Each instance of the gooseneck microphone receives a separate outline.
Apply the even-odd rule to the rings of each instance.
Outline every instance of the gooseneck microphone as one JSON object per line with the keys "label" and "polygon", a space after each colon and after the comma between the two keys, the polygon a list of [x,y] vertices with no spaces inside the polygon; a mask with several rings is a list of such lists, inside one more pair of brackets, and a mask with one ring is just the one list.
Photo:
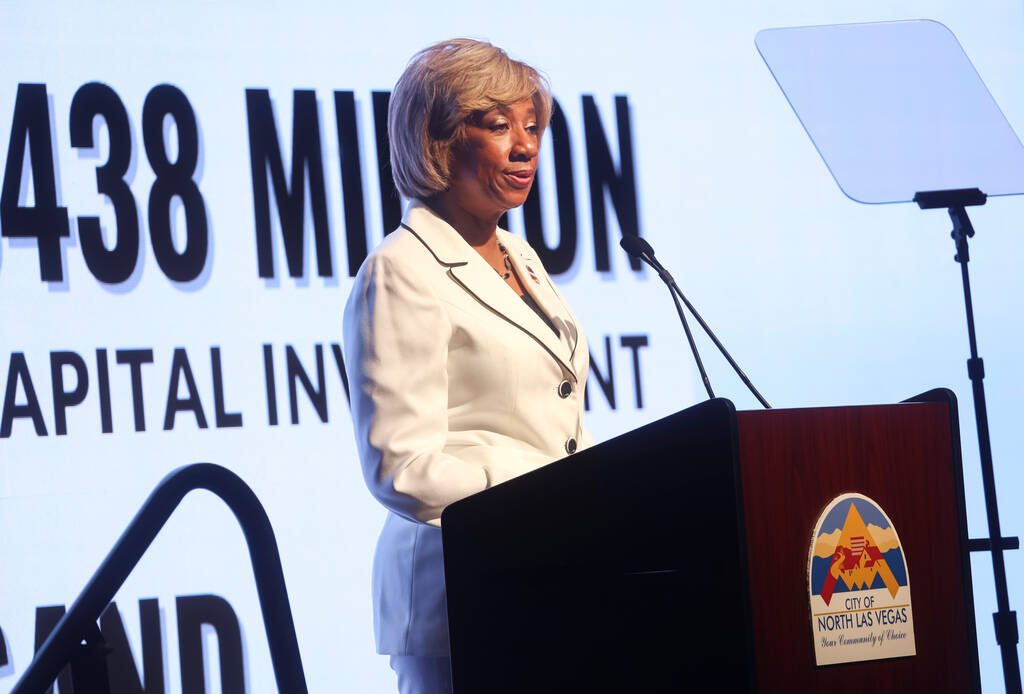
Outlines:
{"label": "gooseneck microphone", "polygon": [[668,287],[673,300],[694,358],[709,398],[715,397],[683,310],[673,288],[675,283],[671,276],[655,258],[653,249],[647,241],[641,237],[629,234],[622,237],[619,245],[631,256],[641,259],[655,269]]}
{"label": "gooseneck microphone", "polygon": [[620,241],[620,246],[631,256],[645,262],[655,270],[668,287],[673,299],[704,384],[710,398],[715,398],[681,306],[678,299],[682,301],[749,390],[766,409],[771,409],[770,405],[751,382],[717,337],[679,288],[672,276],[655,257],[654,250],[646,239],[632,234],[625,234]]}

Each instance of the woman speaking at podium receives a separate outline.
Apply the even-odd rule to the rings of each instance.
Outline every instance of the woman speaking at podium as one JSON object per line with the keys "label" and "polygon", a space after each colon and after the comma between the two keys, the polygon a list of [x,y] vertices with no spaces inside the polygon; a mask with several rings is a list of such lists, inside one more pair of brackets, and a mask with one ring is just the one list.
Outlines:
{"label": "woman speaking at podium", "polygon": [[[400,226],[363,262],[344,313],[344,343],[356,440],[367,486],[389,511],[376,550],[373,571],[374,626],[378,653],[389,654],[400,692],[451,692],[451,682],[440,524],[441,513],[448,504],[571,454],[592,442],[581,422],[589,355],[583,332],[529,244],[497,226],[501,214],[524,203],[534,181],[540,143],[553,105],[547,82],[537,71],[486,42],[458,38],[433,45],[414,55],[391,94],[388,123],[391,164],[396,187],[410,201]],[[516,523],[516,509],[509,508],[508,522]]]}

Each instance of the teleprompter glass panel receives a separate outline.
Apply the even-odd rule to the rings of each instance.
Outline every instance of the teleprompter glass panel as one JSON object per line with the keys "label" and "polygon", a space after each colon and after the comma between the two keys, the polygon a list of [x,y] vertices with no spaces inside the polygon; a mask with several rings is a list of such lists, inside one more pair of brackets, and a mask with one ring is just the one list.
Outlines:
{"label": "teleprompter glass panel", "polygon": [[906,21],[767,29],[757,33],[756,46],[842,191],[851,199],[865,203],[909,202],[916,192],[978,187],[989,196],[1024,193],[1024,148],[953,33],[943,24],[929,20]]}

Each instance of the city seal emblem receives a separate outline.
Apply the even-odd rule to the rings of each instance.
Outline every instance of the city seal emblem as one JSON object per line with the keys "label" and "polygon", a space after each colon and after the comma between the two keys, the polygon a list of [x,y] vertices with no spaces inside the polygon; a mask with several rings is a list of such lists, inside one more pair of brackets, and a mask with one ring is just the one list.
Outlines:
{"label": "city seal emblem", "polygon": [[908,562],[894,525],[876,502],[861,494],[847,493],[833,499],[820,514],[813,532],[808,561],[808,584],[812,632],[817,666],[916,655]]}

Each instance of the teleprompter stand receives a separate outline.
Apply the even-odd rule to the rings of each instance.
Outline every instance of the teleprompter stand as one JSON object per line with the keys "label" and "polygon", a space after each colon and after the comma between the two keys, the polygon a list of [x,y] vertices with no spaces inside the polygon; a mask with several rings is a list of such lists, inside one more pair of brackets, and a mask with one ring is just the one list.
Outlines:
{"label": "teleprompter stand", "polygon": [[1001,651],[1005,689],[1008,694],[1022,694],[1016,613],[1010,610],[1004,551],[1019,548],[1019,538],[1001,536],[983,382],[983,361],[978,357],[968,270],[968,239],[975,234],[965,208],[985,203],[988,197],[1024,194],[1024,147],[950,28],[931,20],[906,21],[766,29],[757,34],[756,46],[841,190],[854,201],[873,204],[915,201],[923,209],[946,208],[953,223],[953,237],[962,274],[970,347],[968,370],[973,392],[989,538],[966,540],[970,551],[991,551],[998,609],[994,616],[995,635]]}
{"label": "teleprompter stand", "polygon": [[971,539],[968,544],[970,551],[991,551],[996,590],[997,612],[993,614],[996,639],[1001,652],[1006,690],[1010,692],[1021,692],[1021,680],[1017,646],[1019,639],[1016,612],[1009,609],[1006,569],[1003,554],[1005,550],[1019,549],[1019,537],[1002,537],[999,519],[996,490],[984,388],[984,364],[978,354],[968,267],[969,259],[968,239],[974,236],[974,230],[965,207],[985,204],[987,196],[977,188],[922,192],[917,193],[913,199],[921,209],[946,208],[953,224],[951,235],[957,248],[954,258],[961,268],[970,353],[967,369],[972,388],[989,533],[989,537],[984,539]]}

